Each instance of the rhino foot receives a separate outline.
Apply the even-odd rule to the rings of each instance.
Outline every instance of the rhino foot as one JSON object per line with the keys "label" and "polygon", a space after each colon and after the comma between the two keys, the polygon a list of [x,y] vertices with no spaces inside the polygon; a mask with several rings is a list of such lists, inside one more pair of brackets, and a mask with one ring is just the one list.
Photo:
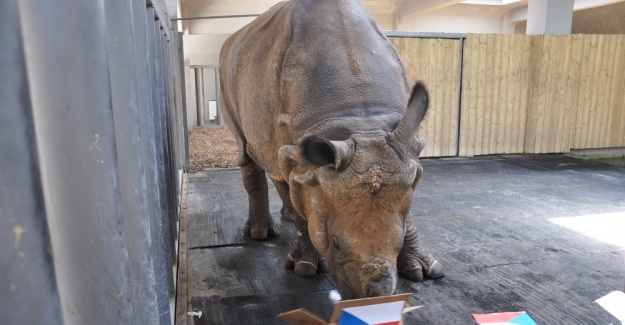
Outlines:
{"label": "rhino foot", "polygon": [[308,238],[304,239],[300,236],[298,239],[297,245],[293,251],[287,255],[286,268],[294,271],[297,275],[305,277],[313,276],[317,273],[328,273],[328,268],[326,260],[315,250]]}
{"label": "rhino foot", "polygon": [[444,266],[424,250],[418,238],[416,230],[413,226],[407,229],[404,241],[404,245],[398,257],[397,264],[398,272],[404,275],[411,280],[416,281],[422,281],[426,278],[433,279],[437,279],[444,276]]}
{"label": "rhino foot", "polygon": [[293,222],[295,219],[295,213],[292,209],[292,208],[290,209],[285,206],[284,205],[281,209],[281,214],[282,220]]}
{"label": "rhino foot", "polygon": [[261,239],[265,239],[269,237],[275,237],[279,235],[279,234],[275,229],[273,222],[270,218],[268,224],[251,225],[249,220],[245,223],[244,228],[244,234],[249,237],[256,240]]}

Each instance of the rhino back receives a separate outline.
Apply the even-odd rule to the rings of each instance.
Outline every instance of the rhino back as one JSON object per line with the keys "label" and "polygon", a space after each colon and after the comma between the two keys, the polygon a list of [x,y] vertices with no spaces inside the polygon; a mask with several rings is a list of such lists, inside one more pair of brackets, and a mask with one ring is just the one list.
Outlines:
{"label": "rhino back", "polygon": [[277,151],[283,144],[296,144],[299,138],[308,133],[325,133],[332,138],[333,127],[327,125],[346,125],[339,120],[349,119],[360,128],[385,126],[390,130],[405,112],[409,85],[404,67],[396,52],[364,7],[356,0],[293,0],[276,5],[252,22],[231,36],[224,45],[220,57],[221,92],[225,118],[230,128],[238,135],[240,151],[246,152],[271,175],[278,177]]}
{"label": "rhino back", "polygon": [[292,114],[293,137],[297,138],[307,132],[312,126],[330,118],[361,118],[365,121],[383,115],[392,114],[397,121],[405,111],[409,85],[406,73],[398,54],[380,30],[365,8],[357,0],[302,0],[295,6],[292,19],[293,31],[291,42],[284,59],[281,83],[282,113]]}
{"label": "rhino back", "polygon": [[280,136],[276,126],[281,104],[279,91],[281,71],[284,55],[290,43],[291,33],[291,23],[293,4],[288,1],[276,5],[228,38],[222,48],[220,56],[220,83],[223,114],[230,129],[237,135],[239,147],[239,164],[245,163],[245,152],[271,174],[277,170],[277,152],[279,148]]}

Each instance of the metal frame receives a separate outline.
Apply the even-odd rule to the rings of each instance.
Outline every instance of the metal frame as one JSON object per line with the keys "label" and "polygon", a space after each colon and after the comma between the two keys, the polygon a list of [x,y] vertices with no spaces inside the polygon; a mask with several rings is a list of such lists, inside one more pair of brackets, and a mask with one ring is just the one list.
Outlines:
{"label": "metal frame", "polygon": [[[201,127],[223,127],[225,124],[222,117],[221,108],[220,88],[219,65],[191,65],[189,69],[195,69],[196,90],[196,99],[197,121],[196,126]],[[198,73],[199,69],[203,69],[208,68],[215,69],[215,83],[216,91],[217,113],[217,124],[208,125],[204,123],[205,119],[204,94],[204,80],[203,73]],[[198,89],[202,89],[201,93],[198,93]]]}
{"label": "metal frame", "polygon": [[395,31],[384,31],[385,36],[390,37],[394,37],[417,38],[428,38],[451,39],[466,39],[468,34],[464,33],[448,33],[426,32],[417,32]]}
{"label": "metal frame", "polygon": [[195,20],[197,20],[216,19],[233,18],[238,18],[257,17],[261,15],[259,14],[242,14],[240,15],[227,15],[207,16],[186,17],[182,18],[176,18],[170,19],[173,21]]}

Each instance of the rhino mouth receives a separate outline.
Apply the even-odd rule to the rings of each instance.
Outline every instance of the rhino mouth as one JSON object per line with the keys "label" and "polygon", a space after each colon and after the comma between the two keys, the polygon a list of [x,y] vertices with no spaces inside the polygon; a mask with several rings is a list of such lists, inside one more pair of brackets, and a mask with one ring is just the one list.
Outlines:
{"label": "rhino mouth", "polygon": [[397,283],[397,275],[388,272],[363,274],[349,267],[349,266],[353,267],[356,265],[349,265],[346,269],[344,265],[339,271],[333,274],[339,292],[344,300],[391,295],[396,291]]}

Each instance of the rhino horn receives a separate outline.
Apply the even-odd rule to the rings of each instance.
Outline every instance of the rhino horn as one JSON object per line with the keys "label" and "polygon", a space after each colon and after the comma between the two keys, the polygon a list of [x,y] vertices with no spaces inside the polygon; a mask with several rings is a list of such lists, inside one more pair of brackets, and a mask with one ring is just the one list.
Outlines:
{"label": "rhino horn", "polygon": [[319,166],[331,165],[338,171],[345,169],[350,164],[354,154],[354,144],[351,139],[339,141],[334,141],[321,138],[313,135],[304,138],[300,143],[301,152],[308,161]]}
{"label": "rhino horn", "polygon": [[419,81],[415,85],[413,89],[408,103],[407,110],[405,114],[395,129],[390,135],[390,139],[397,144],[408,144],[415,134],[427,111],[429,103],[429,98],[428,93],[423,83]]}

